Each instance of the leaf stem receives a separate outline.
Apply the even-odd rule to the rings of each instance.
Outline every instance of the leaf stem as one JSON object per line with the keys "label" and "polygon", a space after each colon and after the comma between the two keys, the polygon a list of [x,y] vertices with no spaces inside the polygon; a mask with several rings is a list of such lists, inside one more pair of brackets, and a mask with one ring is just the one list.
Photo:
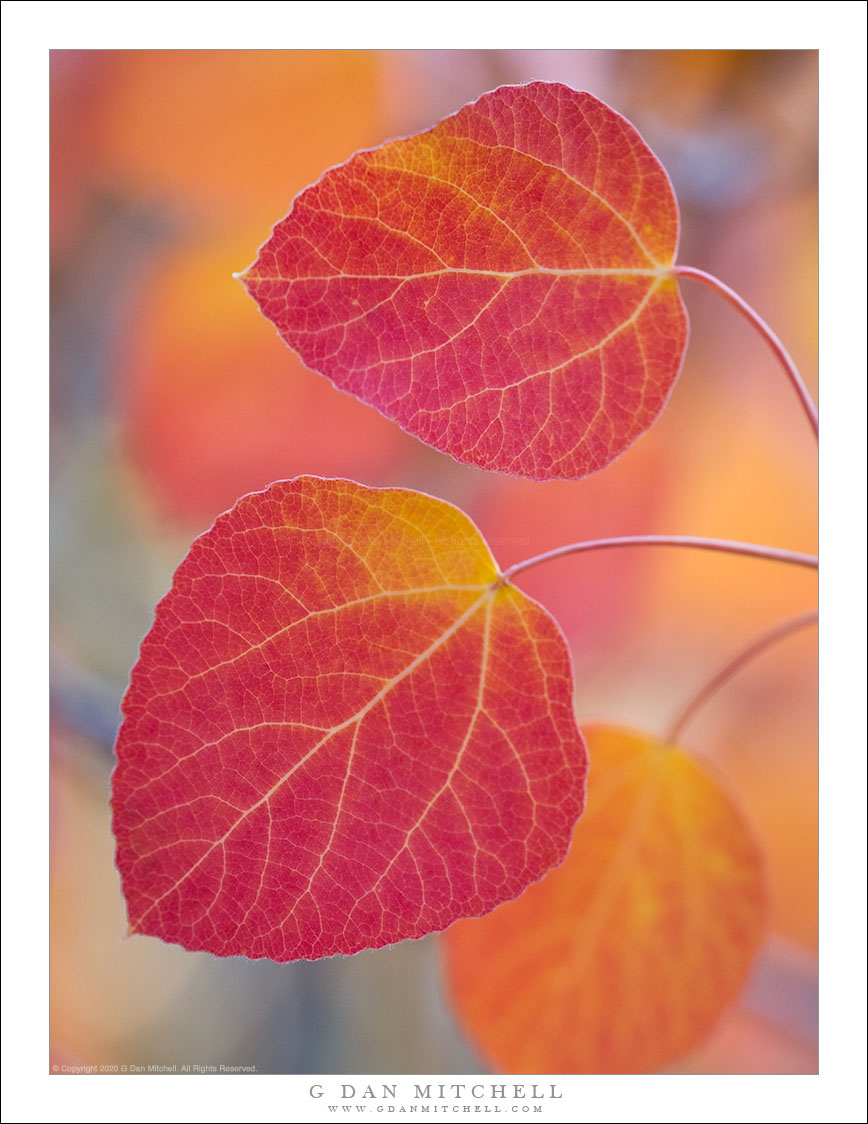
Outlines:
{"label": "leaf stem", "polygon": [[509,582],[518,574],[536,565],[568,555],[590,551],[632,546],[660,546],[683,547],[736,554],[815,568],[819,565],[816,556],[779,548],[735,541],[694,536],[656,534],[652,535],[638,535],[590,540],[571,544],[550,550],[513,565],[502,574],[501,582]]}
{"label": "leaf stem", "polygon": [[799,399],[816,438],[818,434],[818,414],[816,405],[793,360],[779,338],[765,321],[741,296],[719,279],[704,271],[693,267],[676,265],[671,272],[673,276],[691,278],[714,289],[739,311],[759,332],[769,345],[783,367]]}
{"label": "leaf stem", "polygon": [[717,691],[731,679],[747,664],[772,645],[794,633],[815,623],[818,618],[818,611],[814,610],[785,621],[758,637],[731,657],[705,682],[692,694],[676,715],[664,736],[664,741],[667,745],[676,743],[685,727]]}

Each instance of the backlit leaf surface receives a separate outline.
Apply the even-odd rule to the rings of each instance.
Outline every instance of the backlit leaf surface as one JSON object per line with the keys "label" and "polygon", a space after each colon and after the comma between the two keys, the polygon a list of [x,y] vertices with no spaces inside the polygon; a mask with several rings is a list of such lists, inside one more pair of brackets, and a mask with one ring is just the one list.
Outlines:
{"label": "backlit leaf surface", "polygon": [[428,443],[463,462],[539,479],[580,477],[606,466],[657,418],[680,368],[686,341],[686,318],[675,281],[667,274],[675,259],[679,222],[677,205],[666,173],[632,125],[602,102],[562,85],[539,82],[494,90],[426,132],[359,153],[302,193],[242,278],[260,308],[303,361]]}
{"label": "backlit leaf surface", "polygon": [[458,917],[479,915],[517,894],[563,859],[584,800],[585,746],[573,719],[570,657],[556,624],[542,608],[512,587],[499,585],[499,570],[471,520],[449,504],[406,490],[372,490],[351,482],[301,477],[244,498],[193,545],[156,614],[126,695],[113,784],[114,831],[131,929],[212,953],[288,960],[349,953],[442,929]]}
{"label": "backlit leaf surface", "polygon": [[741,988],[763,935],[766,915],[765,890],[759,850],[734,806],[715,778],[695,758],[642,734],[605,727],[585,728],[591,764],[587,809],[576,831],[568,860],[539,884],[488,917],[455,925],[446,936],[450,982],[459,1017],[483,1052],[500,1068],[515,1073],[633,1073],[654,1070],[680,1057],[700,1042]]}

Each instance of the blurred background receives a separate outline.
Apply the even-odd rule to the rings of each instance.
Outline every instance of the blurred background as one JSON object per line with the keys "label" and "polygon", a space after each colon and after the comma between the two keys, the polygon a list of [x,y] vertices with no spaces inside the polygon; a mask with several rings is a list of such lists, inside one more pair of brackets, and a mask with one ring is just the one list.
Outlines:
{"label": "blurred background", "polygon": [[[52,317],[52,1062],[64,1064],[247,1064],[272,1073],[481,1073],[482,1064],[448,1011],[435,937],[345,959],[284,965],[196,955],[142,936],[123,941],[127,921],[114,864],[108,799],[119,704],[143,634],[189,543],[241,495],[304,472],[416,488],[458,504],[477,522],[502,566],[580,538],[647,532],[704,534],[813,551],[816,547],[816,448],[801,411],[765,344],[718,295],[684,281],[692,333],[685,369],[663,418],[607,471],[578,483],[536,483],[487,474],[437,454],[300,365],[234,279],[301,189],[357,149],[424,128],[496,85],[546,78],[591,91],[629,118],[667,167],[683,212],[680,261],[715,273],[751,302],[783,339],[816,392],[817,216],[817,54],[810,51],[464,51],[55,51],[51,53]],[[706,1043],[675,1070],[692,1073],[809,1073],[817,1071],[817,869],[816,634],[810,629],[769,651],[728,686],[688,729],[685,741],[727,776],[766,850],[773,902],[772,931],[748,988]],[[697,552],[636,549],[570,558],[530,571],[520,584],[555,614],[574,652],[578,716],[661,732],[692,688],[751,637],[816,603],[813,575],[793,568]]]}

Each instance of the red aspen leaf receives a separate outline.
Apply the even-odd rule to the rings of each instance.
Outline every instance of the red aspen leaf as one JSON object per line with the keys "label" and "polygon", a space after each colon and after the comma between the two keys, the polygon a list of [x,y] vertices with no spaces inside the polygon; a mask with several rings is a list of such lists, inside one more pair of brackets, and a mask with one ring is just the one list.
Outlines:
{"label": "red aspen leaf", "polygon": [[643,734],[600,726],[585,729],[591,762],[588,806],[576,831],[568,860],[541,883],[484,919],[456,924],[445,937],[451,989],[460,1019],[481,1049],[499,1068],[516,1073],[638,1073],[657,1069],[697,1046],[740,990],[765,932],[766,896],[760,851],[736,808],[713,775],[692,756]]}
{"label": "red aspen leaf", "polygon": [[449,504],[406,489],[374,490],[351,482],[302,477],[243,498],[195,543],[158,608],[124,701],[112,790],[117,857],[132,930],[214,953],[287,960],[356,952],[442,929],[458,918],[482,914],[517,894],[564,858],[583,801],[587,754],[572,712],[572,676],[568,650],[555,622],[539,605],[502,581],[484,540],[467,517]]}
{"label": "red aspen leaf", "polygon": [[672,271],[680,226],[677,205],[666,171],[627,120],[591,95],[554,83],[500,87],[418,135],[358,153],[301,194],[241,278],[260,308],[307,365],[371,405],[419,438],[465,463],[538,479],[582,477],[603,467],[628,447],[658,416],[678,375],[686,343],[687,321]]}

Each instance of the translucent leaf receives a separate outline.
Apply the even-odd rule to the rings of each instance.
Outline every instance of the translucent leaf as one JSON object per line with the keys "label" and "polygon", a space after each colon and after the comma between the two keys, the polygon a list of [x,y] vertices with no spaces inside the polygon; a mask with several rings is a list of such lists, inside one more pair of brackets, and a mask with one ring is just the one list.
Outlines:
{"label": "translucent leaf", "polygon": [[262,310],[304,362],[423,440],[463,462],[538,479],[581,477],[603,467],[628,447],[658,417],[680,369],[687,336],[686,316],[670,269],[675,260],[679,223],[677,205],[666,173],[632,125],[598,99],[557,84],[538,83],[496,89],[423,133],[358,153],[301,194],[241,279]]}
{"label": "translucent leaf", "polygon": [[302,477],[244,498],[193,545],[156,613],[124,701],[113,784],[114,831],[131,929],[212,953],[289,960],[355,952],[444,928],[457,918],[482,914],[516,895],[563,859],[584,800],[585,747],[573,717],[571,668],[565,641],[548,613],[502,581],[484,540],[467,517],[448,504],[409,490],[372,490],[351,482]]}

